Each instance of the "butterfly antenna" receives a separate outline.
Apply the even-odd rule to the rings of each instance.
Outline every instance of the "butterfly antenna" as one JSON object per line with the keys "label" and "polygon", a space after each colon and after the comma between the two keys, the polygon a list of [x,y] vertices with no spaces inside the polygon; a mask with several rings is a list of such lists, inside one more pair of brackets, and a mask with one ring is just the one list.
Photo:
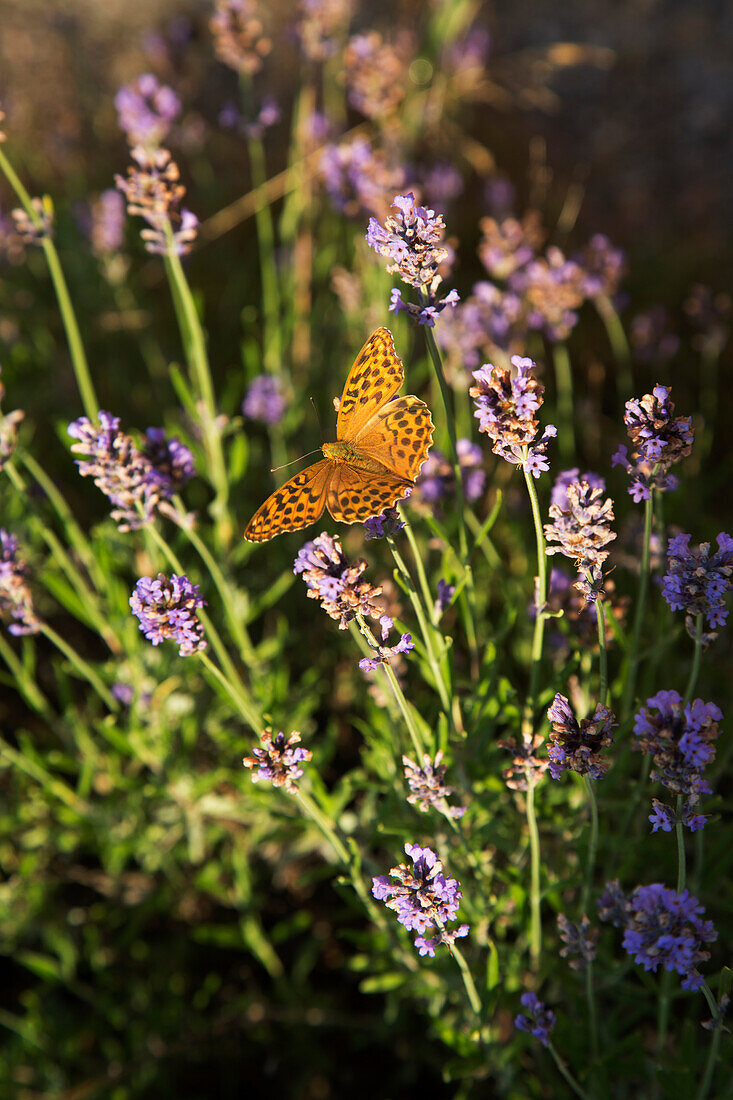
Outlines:
{"label": "butterfly antenna", "polygon": [[276,472],[282,469],[301,461],[302,459],[310,456],[319,452],[320,448],[317,449],[307,453],[291,461],[280,466],[274,468],[270,468],[270,472]]}
{"label": "butterfly antenna", "polygon": [[309,399],[313,407],[319,428],[319,430],[322,440],[323,438],[323,431],[317,407],[314,400],[311,395]]}

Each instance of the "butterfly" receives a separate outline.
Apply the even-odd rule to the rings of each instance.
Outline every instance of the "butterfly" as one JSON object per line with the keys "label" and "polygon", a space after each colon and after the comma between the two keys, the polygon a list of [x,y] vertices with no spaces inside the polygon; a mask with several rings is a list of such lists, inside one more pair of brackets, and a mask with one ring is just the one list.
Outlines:
{"label": "butterfly", "polygon": [[434,427],[429,407],[414,395],[394,396],[404,381],[403,365],[396,353],[391,333],[383,327],[373,332],[358,354],[347,378],[338,409],[336,441],[322,445],[324,458],[298,473],[268,497],[251,519],[244,533],[245,540],[262,543],[281,533],[298,530],[316,522],[326,507],[336,522],[350,523],[362,522],[392,506],[414,483],[430,449]]}

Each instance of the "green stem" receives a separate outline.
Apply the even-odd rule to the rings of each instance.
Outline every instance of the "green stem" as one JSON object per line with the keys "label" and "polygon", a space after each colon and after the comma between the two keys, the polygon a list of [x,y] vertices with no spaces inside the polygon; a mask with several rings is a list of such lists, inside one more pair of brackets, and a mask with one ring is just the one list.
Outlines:
{"label": "green stem", "polygon": [[281,307],[281,298],[275,248],[275,233],[271,208],[267,198],[265,186],[267,177],[263,142],[258,138],[250,137],[247,142],[253,186],[261,198],[257,203],[255,214],[259,249],[262,291],[262,305],[264,325],[263,362],[266,370],[276,375],[282,375]]}
{"label": "green stem", "polygon": [[677,862],[678,866],[677,883],[677,892],[680,893],[685,888],[686,880],[686,858],[684,842],[683,822],[680,819],[683,806],[683,797],[678,794],[676,804],[676,814],[677,818],[675,827],[677,847]]}
{"label": "green stem", "polygon": [[526,814],[530,844],[531,871],[530,908],[530,953],[533,965],[536,970],[539,963],[542,939],[541,926],[540,891],[540,844],[535,809],[535,787],[529,779],[530,785],[526,793]]}
{"label": "green stem", "polygon": [[0,655],[13,676],[20,692],[31,707],[50,722],[54,719],[53,709],[28,672],[2,633],[0,633]]}
{"label": "green stem", "polygon": [[41,623],[41,631],[66,657],[82,678],[86,679],[111,711],[115,712],[119,710],[119,704],[109,691],[91,666],[51,627],[45,623]]}
{"label": "green stem", "polygon": [[633,382],[631,360],[631,352],[624,327],[611,299],[603,294],[595,299],[596,308],[603,322],[613,352],[616,365],[617,392],[619,399],[624,402],[633,396]]}
{"label": "green stem", "polygon": [[697,614],[695,622],[694,647],[694,652],[693,661],[682,705],[683,714],[685,709],[691,701],[697,682],[700,669],[702,650],[703,628],[703,614]]}
{"label": "green stem", "polygon": [[[393,694],[404,720],[417,756],[417,762],[421,761],[425,751],[420,732],[415,722],[401,688],[393,670],[389,662],[384,662],[381,666],[389,683]],[[360,630],[373,652],[378,651],[378,643],[362,615],[357,614],[356,619]]]}
{"label": "green stem", "polygon": [[455,960],[459,967],[468,998],[474,1013],[481,1018],[482,1008],[481,1001],[479,996],[471,973],[463,954],[457,946],[454,944],[448,946],[449,951]]}
{"label": "green stem", "polygon": [[605,610],[602,599],[598,598],[595,603],[598,630],[599,650],[599,700],[603,706],[607,706],[608,694],[607,653],[605,618]]}
{"label": "green stem", "polygon": [[558,1053],[552,1042],[548,1040],[547,1047],[559,1071],[573,1092],[582,1100],[590,1100],[590,1098],[570,1072],[568,1068]]}
{"label": "green stem", "polygon": [[[459,548],[461,564],[466,576],[465,590],[461,594],[462,604],[464,608],[468,643],[474,669],[478,669],[478,654],[476,630],[474,618],[475,612],[475,594],[472,569],[471,570],[465,519],[465,501],[462,472],[458,455],[455,421],[441,359],[432,331],[428,326],[424,326],[427,346],[439,386],[444,407],[451,451],[451,461],[454,473],[458,521]],[[426,305],[426,297],[420,289],[418,293],[421,305]]]}
{"label": "green stem", "polygon": [[336,832],[335,825],[327,819],[318,805],[308,794],[298,788],[295,794],[296,799],[306,813],[314,822],[332,847],[337,857],[347,868],[351,861],[347,850]]}
{"label": "green stem", "polygon": [[197,654],[205,668],[210,672],[225,689],[245,722],[257,733],[263,726],[257,720],[253,720],[251,708],[240,693],[237,687],[211,659],[205,650],[200,650]]}
{"label": "green stem", "polygon": [[590,834],[587,857],[586,872],[581,901],[581,912],[585,914],[586,911],[591,888],[598,846],[598,814],[597,803],[592,783],[589,777],[585,774],[584,779],[588,801],[590,817]]}
{"label": "green stem", "polygon": [[652,491],[645,503],[645,515],[639,587],[635,611],[631,645],[626,674],[626,684],[623,701],[622,722],[626,722],[633,704],[639,660],[639,651],[641,632],[646,600],[650,568],[650,545],[652,529],[654,501]]}
{"label": "green stem", "polygon": [[707,1100],[712,1082],[715,1069],[718,1058],[718,1054],[722,1032],[722,1027],[720,1024],[713,1030],[710,1047],[703,1077],[698,1090],[695,1096],[695,1100]]}
{"label": "green stem", "polygon": [[591,1049],[594,1062],[597,1062],[599,1054],[599,1041],[597,1015],[595,993],[593,979],[593,964],[590,960],[586,962],[585,973],[585,990],[591,1040]]}
{"label": "green stem", "polygon": [[526,468],[526,456],[522,468],[530,500],[535,531],[537,558],[536,614],[534,627],[532,649],[532,665],[530,679],[530,686],[523,718],[523,733],[532,732],[534,728],[534,715],[542,656],[545,620],[545,608],[547,597],[547,568],[544,537],[537,494],[532,475]]}
{"label": "green stem", "polygon": [[[74,310],[56,248],[50,237],[43,236],[40,242],[44,252],[56,295],[64,326],[78,388],[87,417],[91,420],[97,419],[99,408]],[[43,230],[43,223],[33,204],[29,194],[17,175],[2,149],[0,147],[0,167],[19,199],[25,211],[37,229]]]}
{"label": "green stem", "polygon": [[553,359],[557,397],[558,424],[558,443],[561,457],[564,462],[570,462],[575,452],[573,405],[573,388],[571,364],[567,346],[563,343],[555,343],[553,347]]}

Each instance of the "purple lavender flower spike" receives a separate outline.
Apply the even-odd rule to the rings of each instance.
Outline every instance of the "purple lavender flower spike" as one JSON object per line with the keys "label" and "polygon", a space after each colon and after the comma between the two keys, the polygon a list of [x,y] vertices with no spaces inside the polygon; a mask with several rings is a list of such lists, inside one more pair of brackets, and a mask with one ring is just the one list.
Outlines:
{"label": "purple lavender flower spike", "polygon": [[432,760],[428,754],[423,754],[422,763],[418,764],[406,755],[402,757],[404,772],[410,792],[406,800],[425,814],[433,805],[453,818],[459,818],[465,813],[466,807],[448,807],[447,800],[454,792],[454,788],[449,786],[444,782],[448,767],[442,763],[443,754],[440,750]]}
{"label": "purple lavender flower spike", "polygon": [[576,970],[582,969],[595,959],[597,949],[598,929],[593,928],[588,918],[584,914],[579,923],[573,923],[563,914],[558,914],[557,923],[560,937],[564,945],[560,950],[561,957],[568,958],[570,968]]}
{"label": "purple lavender flower spike", "polygon": [[495,348],[506,349],[509,345],[521,316],[522,307],[519,297],[511,291],[501,289],[486,280],[473,285],[471,296],[445,315],[437,332],[438,343],[462,366],[471,370],[477,368],[483,359],[493,354]]}
{"label": "purple lavender flower spike", "polygon": [[691,534],[683,533],[670,539],[668,549],[668,570],[662,581],[662,596],[673,611],[683,610],[686,615],[686,627],[691,636],[695,638],[695,620],[698,615],[703,615],[708,627],[713,628],[702,636],[703,647],[707,645],[717,637],[716,628],[724,624],[729,616],[724,603],[725,595],[732,586],[731,577],[733,573],[733,537],[723,532],[717,536],[718,551],[711,554],[711,543],[702,543],[695,549],[690,548]]}
{"label": "purple lavender flower spike", "polygon": [[604,593],[603,565],[609,554],[607,547],[617,536],[610,528],[614,519],[613,502],[610,497],[603,499],[602,479],[594,475],[595,487],[585,480],[568,480],[562,475],[555,484],[554,501],[549,508],[549,514],[553,522],[545,525],[545,534],[548,544],[546,550],[547,556],[560,553],[574,561],[579,573],[575,586],[589,602],[593,602]]}
{"label": "purple lavender flower spike", "polygon": [[287,406],[280,380],[272,375],[263,374],[256,377],[250,385],[242,403],[242,412],[248,419],[260,421],[265,424],[272,425],[280,422]]}
{"label": "purple lavender flower spike", "polygon": [[347,629],[358,613],[378,621],[384,610],[372,601],[383,592],[380,586],[374,586],[360,579],[368,564],[362,558],[350,565],[343,552],[339,539],[324,532],[315,539],[304,544],[294,562],[294,573],[301,576],[307,585],[309,598],[320,599],[322,607],[331,618],[339,621],[339,629]]}
{"label": "purple lavender flower spike", "polygon": [[704,979],[697,969],[698,964],[708,959],[710,954],[705,948],[718,937],[711,921],[700,919],[705,911],[696,898],[686,890],[678,893],[660,883],[638,887],[627,899],[617,881],[606,884],[606,892],[598,902],[600,919],[610,920],[618,927],[624,927],[623,947],[636,963],[655,973],[661,964],[666,971],[676,971],[682,978],[682,989],[697,990],[702,986]]}
{"label": "purple lavender flower spike", "polygon": [[188,656],[203,651],[207,646],[202,625],[195,611],[206,604],[200,595],[198,586],[191,583],[186,576],[173,574],[169,578],[160,572],[155,578],[143,577],[139,579],[129,601],[133,613],[140,621],[140,630],[155,647],[167,639],[178,643],[180,656]]}
{"label": "purple lavender flower spike", "polygon": [[451,585],[441,578],[437,583],[438,594],[435,606],[437,614],[442,614],[445,609],[449,606],[453,598],[456,589],[456,585]]}
{"label": "purple lavender flower spike", "polygon": [[609,761],[600,755],[601,750],[613,743],[612,730],[616,724],[613,712],[607,707],[597,703],[593,715],[578,722],[567,698],[558,693],[546,714],[552,725],[548,750],[550,775],[557,781],[565,771],[574,771],[581,775],[587,775],[592,779],[601,779],[608,771]]}
{"label": "purple lavender flower spike", "polygon": [[145,433],[146,438],[142,453],[150,462],[153,468],[153,474],[159,481],[163,494],[167,496],[180,491],[196,473],[193,456],[190,450],[175,437],[168,437],[162,428],[148,427]]}
{"label": "purple lavender flower spike", "polygon": [[537,380],[533,372],[535,365],[531,359],[512,355],[511,362],[513,370],[486,364],[472,374],[477,383],[469,389],[470,396],[474,398],[476,406],[475,416],[479,422],[479,430],[489,435],[493,442],[492,451],[511,463],[524,466],[535,477],[549,468],[545,456],[548,442],[558,433],[553,425],[548,425],[540,439],[535,439],[540,427],[535,415],[543,403],[544,388]]}
{"label": "purple lavender flower spike", "polygon": [[[378,645],[374,657],[362,658],[358,663],[360,668],[364,673],[375,671],[381,664],[389,664],[392,658],[410,651],[415,647],[410,633],[402,633],[399,642],[392,646]],[[386,639],[386,634],[383,629],[382,639]],[[384,619],[390,617],[382,615],[380,622]]]}
{"label": "purple lavender flower spike", "polygon": [[[392,538],[405,528],[405,523],[400,517],[397,503],[380,514],[368,518],[364,523],[365,540],[370,540],[387,537]],[[412,494],[412,488],[407,488],[399,503],[404,503]]]}
{"label": "purple lavender flower spike", "polygon": [[594,235],[581,253],[572,258],[582,271],[582,291],[585,297],[591,299],[601,297],[611,298],[617,293],[626,265],[624,253],[613,245],[607,236],[599,233]]}
{"label": "purple lavender flower spike", "polygon": [[34,611],[32,594],[27,582],[29,571],[28,566],[19,555],[19,545],[16,537],[0,527],[0,611],[9,615],[12,621],[8,628],[9,633],[17,636],[36,633],[40,630],[41,624]]}
{"label": "purple lavender flower spike", "polygon": [[556,1023],[556,1016],[532,991],[521,995],[520,1002],[528,1014],[518,1014],[514,1022],[517,1029],[532,1035],[545,1047],[550,1041],[550,1034]]}
{"label": "purple lavender flower spike", "polygon": [[[446,924],[455,921],[462,894],[459,881],[444,876],[442,862],[433,850],[406,843],[404,850],[413,862],[412,870],[405,863],[392,868],[388,875],[374,876],[372,891],[374,898],[385,902],[386,906],[396,912],[398,921],[407,929],[419,933],[414,943],[420,954],[434,955],[436,947],[442,943],[451,946],[457,937],[466,935],[469,930],[467,924],[453,930],[445,929]],[[437,934],[430,940],[424,939],[424,932],[437,928]],[[397,879],[396,883],[390,882],[390,878]]]}
{"label": "purple lavender flower spike", "polygon": [[632,445],[632,455],[630,459],[627,447],[621,446],[612,458],[612,465],[622,465],[631,477],[629,492],[635,502],[649,499],[653,490],[666,491],[677,489],[678,479],[669,472],[671,466],[690,454],[694,438],[691,417],[674,417],[674,403],[669,399],[670,388],[657,384],[651,394],[626,402],[624,420]]}
{"label": "purple lavender flower spike", "polygon": [[260,735],[261,747],[255,747],[252,751],[252,755],[243,759],[244,766],[254,770],[251,778],[254,783],[261,781],[271,782],[275,787],[283,787],[290,795],[298,791],[298,780],[303,774],[302,763],[311,760],[312,752],[303,748],[295,748],[302,738],[300,732],[294,730],[287,739],[282,731],[273,737],[271,731],[267,730]]}
{"label": "purple lavender flower spike", "polygon": [[157,146],[165,139],[173,122],[182,110],[180,101],[171,88],[161,84],[153,74],[148,73],[141,76],[133,83],[121,87],[114,99],[120,128],[126,135],[130,145]]}

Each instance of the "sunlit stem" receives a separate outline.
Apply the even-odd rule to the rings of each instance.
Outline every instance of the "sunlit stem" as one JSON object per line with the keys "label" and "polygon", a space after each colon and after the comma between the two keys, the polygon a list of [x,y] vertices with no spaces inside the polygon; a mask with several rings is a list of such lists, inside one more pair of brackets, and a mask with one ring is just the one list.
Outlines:
{"label": "sunlit stem", "polygon": [[608,694],[607,651],[606,635],[605,610],[602,599],[596,598],[595,603],[598,630],[599,652],[599,701],[603,706],[607,706]]}
{"label": "sunlit stem", "polygon": [[476,1015],[481,1017],[482,1009],[481,1001],[479,996],[471,973],[463,954],[456,944],[448,944],[448,950],[458,965],[471,1007]]}
{"label": "sunlit stem", "polygon": [[[56,248],[50,237],[42,236],[40,242],[44,252],[56,295],[65,330],[72,363],[79,391],[86,415],[91,420],[97,419],[99,408],[74,310]],[[0,147],[0,167],[19,199],[25,211],[37,229],[43,233],[43,222],[33,204],[30,196]]]}
{"label": "sunlit stem", "polygon": [[49,721],[53,719],[53,711],[50,704],[37,686],[35,682],[2,633],[0,633],[0,655],[12,674],[20,692],[31,707]]}
{"label": "sunlit stem", "polygon": [[62,652],[83,679],[87,680],[110,710],[114,712],[118,710],[120,705],[112,695],[91,666],[51,627],[47,623],[42,623],[40,628],[42,633]]}
{"label": "sunlit stem", "polygon": [[622,722],[627,719],[633,704],[639,660],[639,648],[648,586],[650,567],[650,548],[654,508],[653,491],[650,491],[649,499],[645,500],[645,515],[639,585],[635,610],[631,646],[628,663],[622,713]]}
{"label": "sunlit stem", "polygon": [[537,583],[535,597],[535,605],[536,611],[531,655],[532,661],[529,690],[523,718],[523,734],[532,733],[534,726],[534,715],[542,656],[546,612],[547,590],[547,569],[545,543],[538,499],[533,477],[527,468],[526,462],[527,456],[525,452],[522,468],[531,505],[537,550]]}
{"label": "sunlit stem", "polygon": [[559,426],[558,435],[558,443],[562,459],[566,462],[570,462],[575,452],[573,405],[573,389],[571,363],[567,348],[564,343],[555,343],[553,347],[553,360],[555,375]]}
{"label": "sunlit stem", "polygon": [[[396,702],[405,722],[418,761],[421,761],[425,750],[420,733],[398,680],[389,662],[385,661],[380,665],[389,683]],[[372,651],[372,657],[378,652],[379,646],[363,615],[357,614],[356,619],[360,630]]]}
{"label": "sunlit stem", "polygon": [[526,815],[529,835],[531,867],[530,890],[530,953],[534,969],[538,966],[541,952],[542,941],[541,920],[540,875],[540,842],[535,810],[535,786],[530,778],[528,778],[529,785],[526,795]]}
{"label": "sunlit stem", "polygon": [[631,360],[631,352],[624,327],[611,299],[604,295],[595,298],[595,305],[604,325],[614,355],[616,370],[617,393],[620,400],[624,402],[633,396],[633,382]]}

